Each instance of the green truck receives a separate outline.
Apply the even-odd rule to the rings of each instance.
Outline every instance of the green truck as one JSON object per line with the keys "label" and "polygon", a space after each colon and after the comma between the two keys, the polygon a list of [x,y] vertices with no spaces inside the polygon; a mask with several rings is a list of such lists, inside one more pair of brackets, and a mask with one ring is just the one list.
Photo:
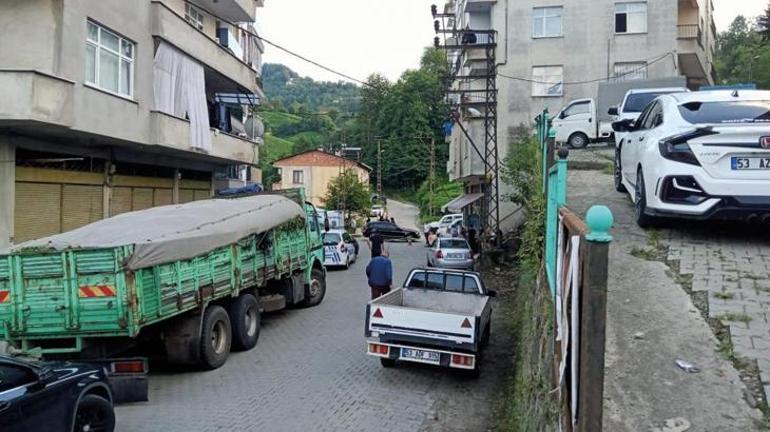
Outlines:
{"label": "green truck", "polygon": [[107,358],[127,351],[142,341],[162,347],[169,362],[213,369],[224,364],[231,350],[249,350],[257,344],[261,313],[293,306],[315,306],[323,300],[326,289],[322,242],[316,209],[306,199],[302,189],[224,199],[214,199],[148,209],[108,218],[65,233],[20,244],[0,254],[0,336],[11,353],[56,358]]}

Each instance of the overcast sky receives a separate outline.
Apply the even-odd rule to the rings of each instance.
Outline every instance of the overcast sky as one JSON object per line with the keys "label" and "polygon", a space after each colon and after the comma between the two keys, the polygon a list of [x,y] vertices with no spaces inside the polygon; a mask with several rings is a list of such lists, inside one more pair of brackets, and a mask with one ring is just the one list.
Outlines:
{"label": "overcast sky", "polygon": [[[442,0],[265,0],[265,7],[258,11],[260,29],[265,38],[325,65],[356,78],[364,79],[372,73],[378,72],[395,81],[404,70],[417,67],[423,48],[431,44],[434,36],[430,11],[430,4],[444,4]],[[736,15],[741,14],[753,17],[761,13],[769,1],[765,0],[714,0],[716,26],[720,32],[725,30]],[[309,76],[316,79],[338,81],[339,77],[302,61],[267,45],[264,62],[283,63],[304,76]]]}

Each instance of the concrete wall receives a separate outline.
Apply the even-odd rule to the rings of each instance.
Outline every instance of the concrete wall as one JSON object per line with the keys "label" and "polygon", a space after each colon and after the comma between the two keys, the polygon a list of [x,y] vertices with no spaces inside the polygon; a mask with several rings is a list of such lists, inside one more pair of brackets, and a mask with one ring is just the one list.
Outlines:
{"label": "concrete wall", "polygon": [[54,74],[58,74],[63,27],[62,20],[62,10],[64,6],[64,0],[4,0],[0,6],[0,28],[2,32],[0,39],[0,69],[34,69]]}
{"label": "concrete wall", "polygon": [[0,251],[7,247],[11,244],[13,231],[15,206],[15,162],[15,148],[6,135],[0,135]]}

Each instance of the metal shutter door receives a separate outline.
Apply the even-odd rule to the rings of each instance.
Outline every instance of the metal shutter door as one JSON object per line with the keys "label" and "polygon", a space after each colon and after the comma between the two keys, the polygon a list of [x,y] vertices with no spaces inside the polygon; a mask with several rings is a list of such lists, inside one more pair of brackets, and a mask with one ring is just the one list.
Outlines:
{"label": "metal shutter door", "polygon": [[114,187],[112,190],[112,197],[110,205],[110,215],[112,216],[132,211],[132,188],[128,187]]}
{"label": "metal shutter door", "polygon": [[62,231],[68,231],[102,219],[103,213],[103,189],[101,186],[81,185],[73,185],[65,184],[62,188]]}
{"label": "metal shutter door", "polygon": [[137,210],[145,209],[149,208],[153,206],[153,189],[149,188],[133,188],[132,205],[132,210],[136,211]]}
{"label": "metal shutter door", "polygon": [[194,199],[195,201],[209,199],[210,197],[210,191],[206,190],[194,190]]}
{"label": "metal shutter door", "polygon": [[40,183],[16,182],[15,215],[14,221],[15,227],[15,243],[59,233],[61,218],[61,185]]}
{"label": "metal shutter door", "polygon": [[193,201],[193,190],[187,189],[180,189],[179,192],[179,202],[181,203],[185,203]]}
{"label": "metal shutter door", "polygon": [[154,190],[154,194],[153,205],[158,206],[168,205],[172,204],[173,200],[172,189],[164,189],[158,188]]}

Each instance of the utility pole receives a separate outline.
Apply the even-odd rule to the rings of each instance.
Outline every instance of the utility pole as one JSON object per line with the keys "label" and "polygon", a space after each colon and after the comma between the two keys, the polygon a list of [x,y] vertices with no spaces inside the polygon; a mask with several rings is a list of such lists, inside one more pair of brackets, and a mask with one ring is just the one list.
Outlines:
{"label": "utility pole", "polygon": [[377,146],[378,144],[377,151],[377,193],[378,197],[382,198],[382,148],[381,144],[382,140],[377,138]]}
{"label": "utility pole", "polygon": [[431,136],[430,147],[430,153],[429,157],[430,159],[429,182],[429,215],[432,219],[433,215],[433,206],[432,208],[434,192],[435,176],[435,137]]}

